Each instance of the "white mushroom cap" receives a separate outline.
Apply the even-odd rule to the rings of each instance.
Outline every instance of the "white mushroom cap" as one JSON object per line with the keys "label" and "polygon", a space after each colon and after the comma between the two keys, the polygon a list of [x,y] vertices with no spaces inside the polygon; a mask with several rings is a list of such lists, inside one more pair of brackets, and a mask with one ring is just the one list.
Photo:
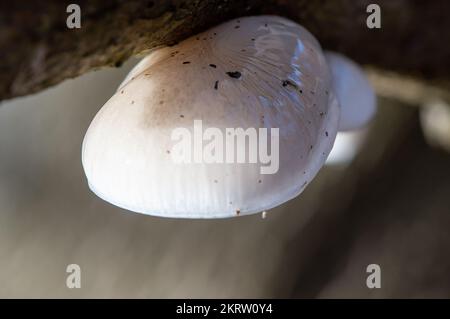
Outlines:
{"label": "white mushroom cap", "polygon": [[346,57],[337,53],[326,51],[325,56],[329,64],[331,70],[333,81],[333,87],[341,108],[341,117],[339,125],[339,131],[344,131],[357,129],[367,124],[373,117],[376,111],[376,99],[374,91],[363,71],[358,65]]}
{"label": "white mushroom cap", "polygon": [[[323,165],[332,147],[339,120],[339,108],[331,87],[331,76],[319,44],[309,32],[297,24],[283,18],[272,16],[259,16],[232,20],[182,42],[177,45],[156,50],[135,67],[115,93],[96,115],[87,132],[83,143],[82,162],[91,189],[104,200],[131,211],[166,217],[211,218],[229,217],[260,212],[274,207],[300,194]],[[270,128],[279,128],[279,151],[278,170],[272,174],[261,174],[261,167],[269,165],[261,163],[178,163],[174,161],[172,133],[178,128],[185,128],[194,136],[194,123],[202,120],[203,132],[208,128],[215,128],[225,133],[227,128],[267,128],[270,140]]]}

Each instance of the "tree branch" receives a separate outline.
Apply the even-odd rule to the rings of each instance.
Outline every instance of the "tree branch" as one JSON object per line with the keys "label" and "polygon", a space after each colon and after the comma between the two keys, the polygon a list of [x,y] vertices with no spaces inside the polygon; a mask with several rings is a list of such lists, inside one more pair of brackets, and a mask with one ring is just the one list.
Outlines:
{"label": "tree branch", "polygon": [[171,0],[150,1],[126,0],[80,0],[75,2],[81,6],[81,29],[67,29],[66,24],[66,7],[70,2],[51,0],[42,5],[39,1],[0,3],[0,45],[1,49],[0,70],[0,100],[33,93],[54,85],[66,79],[75,77],[94,69],[106,66],[118,66],[132,55],[157,46],[173,44],[209,27],[235,17],[258,14],[275,14],[289,17],[309,29],[319,40],[324,48],[343,52],[360,63],[373,65],[379,68],[412,75],[429,80],[448,81],[450,77],[450,46],[445,34],[450,28],[450,20],[446,15],[450,10],[450,2],[437,0],[433,1],[403,0],[378,0],[382,13],[382,29],[368,29],[366,25],[366,7],[372,1],[360,0],[196,0],[189,1]]}

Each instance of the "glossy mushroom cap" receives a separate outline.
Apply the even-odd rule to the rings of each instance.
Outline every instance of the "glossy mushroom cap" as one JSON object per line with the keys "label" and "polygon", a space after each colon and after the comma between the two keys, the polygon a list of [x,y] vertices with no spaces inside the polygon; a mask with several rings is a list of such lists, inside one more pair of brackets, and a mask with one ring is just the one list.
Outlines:
{"label": "glossy mushroom cap", "polygon": [[346,131],[360,128],[367,124],[373,117],[376,111],[376,99],[375,94],[371,86],[362,69],[355,63],[346,57],[337,53],[326,51],[325,55],[332,73],[333,87],[341,108],[341,116],[339,126],[339,131]]}
{"label": "glossy mushroom cap", "polygon": [[[135,67],[93,120],[85,136],[82,153],[83,166],[91,189],[104,200],[131,211],[164,217],[213,218],[229,217],[260,212],[277,206],[300,194],[323,165],[332,147],[339,120],[339,108],[331,87],[331,78],[327,63],[316,39],[303,27],[286,19],[274,16],[258,16],[232,20],[188,39],[174,46],[157,49]],[[226,136],[228,128],[256,129],[267,128],[269,147],[276,154],[276,140],[279,147],[278,158],[272,158],[272,170],[263,174],[261,168],[270,166],[262,161],[239,163],[215,163],[199,162],[179,163],[174,160],[174,146],[181,138],[173,132],[190,132],[194,137],[194,121],[201,121],[203,133],[209,128]],[[212,140],[204,140],[204,149]],[[198,155],[193,144],[193,158]]]}

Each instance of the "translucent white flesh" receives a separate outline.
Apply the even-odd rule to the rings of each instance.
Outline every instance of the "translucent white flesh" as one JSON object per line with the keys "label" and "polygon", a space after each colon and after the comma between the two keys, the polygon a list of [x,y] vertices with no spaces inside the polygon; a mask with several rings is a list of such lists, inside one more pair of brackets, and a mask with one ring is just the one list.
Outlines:
{"label": "translucent white flesh", "polygon": [[376,111],[376,99],[375,94],[363,71],[359,66],[349,59],[337,53],[326,51],[325,56],[328,62],[332,74],[334,91],[341,107],[341,116],[339,126],[339,131],[344,131],[357,129],[362,127],[368,123],[373,117]]}
{"label": "translucent white flesh", "polygon": [[[184,41],[175,46],[156,50],[133,70],[114,95],[97,114],[87,132],[83,143],[82,162],[91,189],[99,196],[109,202],[126,209],[146,214],[169,217],[204,218],[221,218],[260,212],[274,207],[300,194],[322,166],[331,150],[338,126],[339,108],[330,85],[330,74],[324,56],[318,43],[310,33],[300,26],[286,19],[273,16],[259,16],[233,20]],[[194,120],[202,120],[203,128],[216,127],[225,133],[225,128],[279,128],[279,171],[273,175],[260,175],[261,163],[209,163],[176,164],[169,153],[175,143],[170,136],[175,128],[184,127],[192,131]],[[225,73],[239,71],[242,77],[233,78]],[[282,86],[286,80],[293,84]]]}

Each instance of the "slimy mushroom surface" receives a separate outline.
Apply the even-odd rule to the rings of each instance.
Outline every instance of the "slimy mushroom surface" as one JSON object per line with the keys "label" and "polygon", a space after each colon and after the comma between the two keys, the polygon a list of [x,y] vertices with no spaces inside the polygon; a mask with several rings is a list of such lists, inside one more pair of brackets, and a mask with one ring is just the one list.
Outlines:
{"label": "slimy mushroom surface", "polygon": [[[132,211],[156,216],[194,218],[223,218],[262,212],[288,201],[301,193],[323,165],[333,145],[338,127],[340,109],[334,93],[330,71],[319,43],[305,28],[284,18],[273,16],[258,16],[232,20],[170,47],[159,48],[143,59],[131,72],[94,118],[85,136],[82,151],[82,162],[91,189],[100,197],[113,204]],[[278,140],[277,170],[269,174],[262,174],[261,168],[270,164],[258,162],[231,163],[205,162],[175,163],[173,132],[180,128],[195,135],[194,124],[201,122],[204,133],[209,127],[222,132],[225,140],[228,128],[267,129],[271,151],[275,151],[274,140]],[[270,133],[276,127],[279,132],[271,137]],[[205,139],[203,149],[209,144]]]}

